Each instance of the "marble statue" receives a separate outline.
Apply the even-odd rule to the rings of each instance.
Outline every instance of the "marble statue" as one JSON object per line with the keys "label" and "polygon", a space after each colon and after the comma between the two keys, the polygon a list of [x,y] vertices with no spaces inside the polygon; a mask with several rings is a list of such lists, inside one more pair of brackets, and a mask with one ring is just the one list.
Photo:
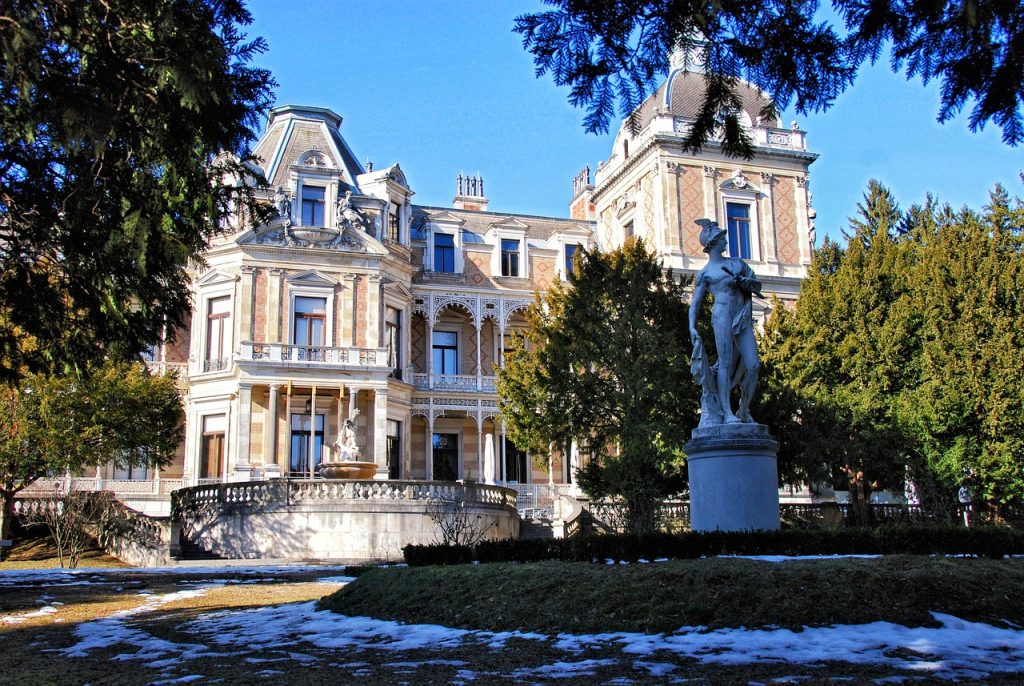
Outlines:
{"label": "marble statue", "polygon": [[358,460],[360,451],[356,443],[356,434],[354,428],[354,423],[352,419],[346,419],[333,447],[335,451],[337,461],[354,461]]}
{"label": "marble statue", "polygon": [[[761,284],[751,269],[742,259],[724,256],[727,245],[726,233],[714,220],[700,219],[696,223],[701,226],[700,242],[709,258],[707,265],[697,274],[694,293],[689,312],[689,329],[692,342],[691,373],[702,388],[700,427],[716,424],[753,423],[750,406],[756,387],[760,367],[752,319],[752,293],[761,296]],[[704,298],[709,291],[713,297],[711,320],[717,362],[711,366],[707,349],[697,329],[697,320]],[[740,392],[739,404],[734,414],[731,401],[731,391],[737,386]]]}
{"label": "marble statue", "polygon": [[291,215],[291,203],[287,192],[279,185],[275,191],[274,202],[279,216],[289,222]]}
{"label": "marble statue", "polygon": [[343,196],[338,199],[336,206],[336,227],[340,230],[345,227],[349,227],[358,229],[364,226],[365,220],[360,211],[353,206],[352,201],[352,191],[346,190]]}

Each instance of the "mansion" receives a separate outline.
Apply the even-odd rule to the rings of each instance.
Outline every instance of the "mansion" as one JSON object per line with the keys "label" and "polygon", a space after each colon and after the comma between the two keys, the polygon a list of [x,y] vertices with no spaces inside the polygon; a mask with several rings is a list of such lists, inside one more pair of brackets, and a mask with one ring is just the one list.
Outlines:
{"label": "mansion", "polygon": [[[762,282],[765,297],[794,302],[811,259],[815,228],[807,170],[817,155],[808,151],[803,130],[759,117],[767,96],[750,85],[742,86],[742,120],[755,144],[752,159],[727,158],[713,140],[698,154],[683,152],[681,142],[703,98],[703,77],[679,67],[639,109],[639,128],[621,127],[608,158],[591,171],[587,166],[567,188],[567,217],[559,218],[491,212],[483,178],[456,178],[450,207],[415,205],[415,184],[397,163],[383,169],[361,164],[342,134],[342,117],[327,108],[288,105],[274,109],[254,153],[269,187],[258,196],[273,209],[271,221],[255,225],[245,217],[233,217],[205,255],[205,265],[195,273],[191,324],[152,349],[149,362],[155,370],[177,370],[185,394],[186,438],[175,462],[161,471],[104,469],[95,476],[140,511],[167,514],[170,491],[187,486],[281,478],[315,480],[319,462],[334,459],[340,428],[351,418],[360,460],[376,463],[376,480],[484,481],[512,486],[527,496],[530,484],[572,484],[576,455],[556,457],[549,467],[540,467],[508,440],[498,414],[495,377],[514,332],[524,326],[524,310],[556,279],[565,279],[578,249],[613,249],[630,236],[640,237],[678,274],[693,274],[705,264],[695,219],[709,216],[728,229],[729,253],[746,259]],[[755,298],[754,319],[765,318],[771,301]]]}

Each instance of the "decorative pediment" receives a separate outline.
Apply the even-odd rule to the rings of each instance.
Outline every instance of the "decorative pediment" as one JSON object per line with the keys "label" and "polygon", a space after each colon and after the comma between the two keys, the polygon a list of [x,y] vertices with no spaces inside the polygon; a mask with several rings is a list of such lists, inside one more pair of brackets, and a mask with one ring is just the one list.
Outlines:
{"label": "decorative pediment", "polygon": [[302,166],[320,168],[334,167],[331,161],[325,153],[315,147],[303,153],[297,159],[295,164]]}
{"label": "decorative pediment", "polygon": [[411,300],[413,296],[410,290],[399,281],[386,280],[383,285],[384,289],[405,299]]}
{"label": "decorative pediment", "polygon": [[759,193],[760,189],[752,183],[741,171],[737,170],[725,181],[719,187],[723,190],[743,191],[753,193]]}
{"label": "decorative pediment", "polygon": [[435,214],[428,215],[424,224],[424,229],[428,229],[430,224],[456,224],[460,226],[466,222],[463,219],[447,211],[442,211]]}
{"label": "decorative pediment", "polygon": [[397,163],[388,169],[387,178],[398,183],[407,188],[408,188],[408,183],[405,174]]}
{"label": "decorative pediment", "polygon": [[290,284],[296,286],[333,287],[337,285],[338,281],[315,270],[309,270],[293,274],[286,277],[286,281]]}
{"label": "decorative pediment", "polygon": [[219,270],[209,270],[196,281],[196,285],[204,287],[221,284],[232,283],[237,279],[236,275]]}
{"label": "decorative pediment", "polygon": [[488,228],[488,233],[495,231],[511,231],[524,233],[529,230],[530,225],[523,222],[517,218],[511,216],[496,222],[491,223]]}

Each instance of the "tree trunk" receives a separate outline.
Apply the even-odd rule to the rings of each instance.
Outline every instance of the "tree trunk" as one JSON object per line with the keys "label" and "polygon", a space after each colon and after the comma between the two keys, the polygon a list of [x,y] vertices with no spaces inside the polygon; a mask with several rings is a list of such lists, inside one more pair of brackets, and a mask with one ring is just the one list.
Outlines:
{"label": "tree trunk", "polygon": [[[0,492],[0,499],[2,499],[2,504],[0,504],[0,539],[5,540],[10,540],[15,516],[14,509],[14,493],[9,491],[4,490]],[[10,549],[6,547],[0,547],[0,561],[6,559]]]}
{"label": "tree trunk", "polygon": [[855,523],[862,526],[869,526],[871,522],[870,493],[863,470],[855,468],[846,468],[849,485],[851,515]]}

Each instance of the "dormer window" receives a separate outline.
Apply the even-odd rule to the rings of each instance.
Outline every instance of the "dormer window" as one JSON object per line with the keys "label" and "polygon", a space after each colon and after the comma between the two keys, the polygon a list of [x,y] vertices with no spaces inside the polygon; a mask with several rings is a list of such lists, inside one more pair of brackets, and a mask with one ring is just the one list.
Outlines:
{"label": "dormer window", "polygon": [[392,209],[388,215],[388,223],[387,238],[391,241],[396,242],[400,242],[400,230],[399,209]]}
{"label": "dormer window", "polygon": [[455,273],[455,244],[453,235],[445,233],[435,233],[434,237],[434,271],[438,272]]}
{"label": "dormer window", "polygon": [[301,204],[301,217],[302,225],[307,226],[325,226],[325,187],[319,186],[303,185],[302,189]]}
{"label": "dormer window", "polygon": [[501,239],[501,270],[502,276],[511,277],[520,277],[520,272],[519,264],[520,258],[520,241],[513,239]]}

